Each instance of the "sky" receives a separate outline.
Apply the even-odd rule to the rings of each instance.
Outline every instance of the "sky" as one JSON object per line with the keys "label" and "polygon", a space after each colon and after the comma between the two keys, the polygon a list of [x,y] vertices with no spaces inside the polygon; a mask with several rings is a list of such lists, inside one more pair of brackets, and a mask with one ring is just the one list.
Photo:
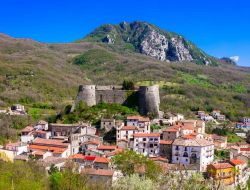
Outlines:
{"label": "sky", "polygon": [[116,24],[124,21],[131,22],[136,20],[149,22],[156,25],[165,30],[179,33],[194,43],[210,55],[218,57],[230,57],[235,56],[239,58],[238,64],[244,66],[250,66],[250,0],[139,0],[128,0],[124,1],[112,0],[0,0],[0,32],[15,37],[30,38],[42,42],[71,42],[83,37],[102,24]]}

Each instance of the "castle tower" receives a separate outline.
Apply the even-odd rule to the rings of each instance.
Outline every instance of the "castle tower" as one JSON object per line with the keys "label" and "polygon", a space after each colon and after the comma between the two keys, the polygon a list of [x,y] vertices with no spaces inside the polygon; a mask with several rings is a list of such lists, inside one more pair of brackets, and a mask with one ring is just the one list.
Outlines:
{"label": "castle tower", "polygon": [[80,85],[79,88],[77,96],[75,101],[71,109],[71,111],[74,111],[76,105],[81,101],[87,102],[85,103],[89,106],[97,105],[96,104],[96,86],[94,85]]}
{"label": "castle tower", "polygon": [[157,85],[153,85],[155,86],[140,86],[139,89],[139,110],[140,114],[145,115],[149,114],[149,113],[153,114],[157,116],[159,116],[160,110],[159,112],[160,101],[159,90],[159,86]]}

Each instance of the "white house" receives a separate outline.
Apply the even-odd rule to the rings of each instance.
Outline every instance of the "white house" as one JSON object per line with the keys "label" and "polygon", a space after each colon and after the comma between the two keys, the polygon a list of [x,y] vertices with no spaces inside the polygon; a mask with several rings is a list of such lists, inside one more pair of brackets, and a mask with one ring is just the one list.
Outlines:
{"label": "white house", "polygon": [[243,117],[242,120],[243,123],[250,123],[250,117]]}
{"label": "white house", "polygon": [[172,163],[177,164],[191,165],[191,164],[200,166],[199,167],[199,171],[206,171],[206,168],[208,164],[212,163],[214,156],[214,146],[213,142],[204,139],[192,138],[190,139],[178,138],[176,139],[175,139],[172,145]]}
{"label": "white house", "polygon": [[240,185],[243,187],[245,186],[249,176],[248,173],[248,169],[247,171],[248,165],[247,167],[247,162],[244,161],[239,159],[231,159],[230,161],[230,165],[231,164],[235,167],[236,171],[235,178],[235,186]]}
{"label": "white house", "polygon": [[128,116],[126,121],[126,125],[129,126],[134,126],[138,127],[138,131],[142,132],[143,133],[150,133],[150,119],[148,117],[136,116]]}
{"label": "white house", "polygon": [[35,129],[40,130],[48,130],[48,122],[41,120],[39,121],[38,122],[34,127]]}
{"label": "white house", "polygon": [[121,128],[117,128],[116,135],[117,142],[118,141],[123,139],[127,140],[132,139],[134,134],[137,133],[138,133],[138,128],[135,126],[122,126]]}
{"label": "white house", "polygon": [[144,156],[153,157],[158,157],[160,152],[160,134],[158,133],[139,133],[132,135],[134,136],[133,143],[130,145],[133,147],[131,147],[135,152],[143,154]]}

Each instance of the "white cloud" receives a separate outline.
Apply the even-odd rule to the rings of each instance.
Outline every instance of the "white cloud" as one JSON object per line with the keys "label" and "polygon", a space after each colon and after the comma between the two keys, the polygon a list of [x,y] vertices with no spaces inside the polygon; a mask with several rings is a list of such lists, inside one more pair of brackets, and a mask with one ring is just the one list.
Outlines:
{"label": "white cloud", "polygon": [[240,57],[238,56],[233,56],[229,58],[234,61],[236,63],[239,61]]}

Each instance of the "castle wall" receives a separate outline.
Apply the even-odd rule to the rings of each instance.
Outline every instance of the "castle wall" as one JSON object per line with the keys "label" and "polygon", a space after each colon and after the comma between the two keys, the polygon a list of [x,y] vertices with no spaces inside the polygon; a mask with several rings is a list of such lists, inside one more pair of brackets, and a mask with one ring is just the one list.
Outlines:
{"label": "castle wall", "polygon": [[104,102],[109,103],[115,103],[122,104],[126,101],[127,97],[127,92],[123,90],[96,90],[96,103]]}
{"label": "castle wall", "polygon": [[149,113],[156,114],[156,116],[159,116],[160,97],[159,94],[159,86],[155,85],[156,86],[140,86],[139,89],[139,110],[140,114],[145,115],[146,115]]}

